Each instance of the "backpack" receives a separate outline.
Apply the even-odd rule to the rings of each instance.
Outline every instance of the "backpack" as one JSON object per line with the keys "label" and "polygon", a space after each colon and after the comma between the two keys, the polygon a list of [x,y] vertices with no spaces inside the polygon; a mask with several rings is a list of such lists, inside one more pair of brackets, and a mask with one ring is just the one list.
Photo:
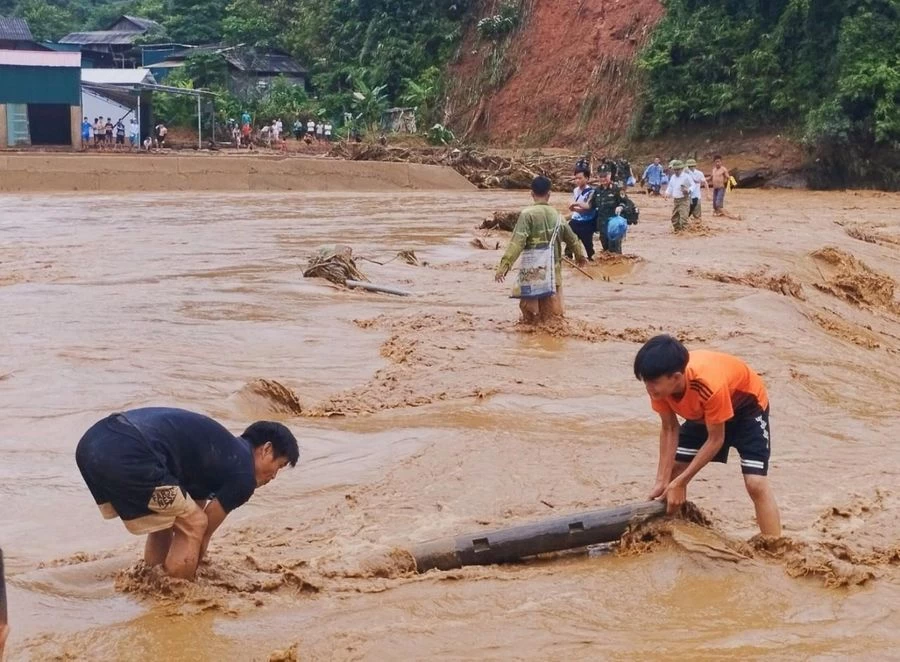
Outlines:
{"label": "backpack", "polygon": [[626,220],[628,225],[634,225],[638,224],[639,216],[639,209],[631,199],[624,195],[622,204],[623,210],[621,214]]}

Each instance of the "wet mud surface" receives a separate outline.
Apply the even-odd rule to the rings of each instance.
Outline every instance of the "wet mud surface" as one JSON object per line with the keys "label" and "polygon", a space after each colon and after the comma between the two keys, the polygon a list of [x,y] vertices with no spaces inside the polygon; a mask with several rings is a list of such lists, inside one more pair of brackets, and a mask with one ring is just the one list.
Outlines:
{"label": "wet mud surface", "polygon": [[[624,256],[599,259],[582,272],[563,268],[568,318],[540,330],[518,324],[516,303],[492,276],[509,234],[475,229],[493,210],[515,208],[526,196],[508,193],[369,195],[316,194],[9,196],[0,224],[0,292],[5,310],[0,386],[6,435],[0,442],[0,536],[10,576],[11,660],[166,659],[176,660],[461,659],[783,659],[887,659],[897,651],[896,606],[900,601],[900,319],[894,284],[900,273],[899,244],[859,238],[900,236],[897,195],[736,191],[727,200],[741,220],[709,217],[699,231],[673,236],[664,200],[641,200],[641,223],[629,230]],[[408,549],[424,540],[645,499],[655,473],[657,423],[630,365],[641,342],[664,330],[691,345],[739,353],[763,375],[772,396],[772,483],[783,512],[784,538],[760,539],[736,463],[708,466],[690,485],[691,517],[638,526],[613,548],[555,555],[505,567],[481,567],[416,575]],[[118,523],[102,521],[74,467],[73,450],[83,430],[109,411],[151,404],[173,404],[208,412],[237,432],[256,417],[287,421],[301,441],[301,464],[261,490],[222,526],[195,583],[172,581],[138,563],[141,544]],[[411,299],[361,293],[300,275],[312,250],[335,241],[350,244],[370,280],[415,291]],[[420,264],[390,259],[402,250],[414,250]],[[494,242],[490,251],[470,244],[476,236]]]}

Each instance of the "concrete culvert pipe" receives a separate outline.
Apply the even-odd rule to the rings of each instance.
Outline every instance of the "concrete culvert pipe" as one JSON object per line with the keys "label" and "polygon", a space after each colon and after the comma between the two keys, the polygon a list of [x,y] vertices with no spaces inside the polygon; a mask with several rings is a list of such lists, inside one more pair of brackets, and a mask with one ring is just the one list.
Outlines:
{"label": "concrete culvert pipe", "polygon": [[475,533],[433,540],[415,546],[412,551],[416,564],[416,572],[422,573],[432,569],[449,570],[469,565],[485,565],[515,561],[540,554],[578,548],[618,540],[629,526],[665,514],[666,504],[660,501],[650,501],[553,518],[503,529]]}

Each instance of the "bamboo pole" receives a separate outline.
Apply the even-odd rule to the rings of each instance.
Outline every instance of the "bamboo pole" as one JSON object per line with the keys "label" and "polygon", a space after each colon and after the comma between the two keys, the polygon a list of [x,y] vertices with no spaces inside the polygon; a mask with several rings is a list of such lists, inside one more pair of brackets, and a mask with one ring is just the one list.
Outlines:
{"label": "bamboo pole", "polygon": [[531,556],[618,540],[630,525],[663,515],[667,509],[664,501],[650,501],[549,519],[499,530],[474,533],[428,541],[413,548],[412,552],[419,574],[433,569],[450,570],[469,565],[485,565],[515,561]]}
{"label": "bamboo pole", "polygon": [[569,264],[577,270],[592,280],[595,278],[589,273],[577,265],[574,261],[567,257],[563,256],[564,261]]}

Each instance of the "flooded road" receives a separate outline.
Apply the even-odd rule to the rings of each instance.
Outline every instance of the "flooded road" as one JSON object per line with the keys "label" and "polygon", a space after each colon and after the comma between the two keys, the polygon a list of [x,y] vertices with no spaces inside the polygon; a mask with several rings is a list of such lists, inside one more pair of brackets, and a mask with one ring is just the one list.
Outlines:
{"label": "flooded road", "polygon": [[[525,205],[526,193],[7,195],[0,216],[0,298],[3,314],[0,378],[0,539],[10,577],[10,659],[269,659],[269,655],[303,659],[529,659],[687,657],[691,659],[889,659],[900,647],[900,444],[900,310],[893,283],[900,275],[900,196],[883,194],[737,191],[727,201],[742,220],[710,218],[683,238],[671,235],[668,203],[637,196],[642,221],[630,231],[624,249],[639,258],[591,265],[592,280],[566,267],[567,323],[533,333],[517,325],[517,305],[491,276],[502,252],[472,247],[475,235],[506,243],[509,234],[473,230],[491,211]],[[711,520],[709,528],[680,522],[648,531],[643,541],[613,555],[576,554],[509,567],[411,575],[397,550],[430,538],[644,499],[656,472],[657,423],[630,365],[641,342],[661,331],[676,333],[692,348],[709,347],[742,355],[766,380],[772,400],[772,483],[782,510],[786,540],[766,546],[745,543],[757,530],[736,462],[706,467],[691,484],[689,496]],[[230,517],[210,546],[211,562],[196,585],[169,582],[135,569],[142,541],[100,517],[74,465],[74,447],[84,430],[108,412],[146,405],[175,405],[207,413],[237,432],[259,417],[285,420],[301,442],[301,461]],[[412,299],[347,291],[301,275],[309,253],[334,241],[353,245],[359,266],[373,281],[413,290]],[[302,412],[288,414],[270,382],[290,388]],[[392,259],[401,248],[415,250],[420,266]]]}

